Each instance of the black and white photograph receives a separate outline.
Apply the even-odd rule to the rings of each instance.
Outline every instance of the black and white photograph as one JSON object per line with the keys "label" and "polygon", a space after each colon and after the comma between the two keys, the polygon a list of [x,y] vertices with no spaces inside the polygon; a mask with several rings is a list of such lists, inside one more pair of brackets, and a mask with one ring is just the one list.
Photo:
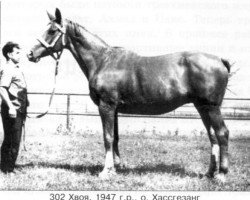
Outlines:
{"label": "black and white photograph", "polygon": [[19,195],[28,191],[47,192],[36,199],[65,200],[170,200],[192,199],[196,200],[216,198],[215,193],[221,198],[249,198],[250,194],[250,39],[250,1],[245,0],[78,0],[0,0],[0,101],[1,105],[0,136],[0,193],[5,199],[35,199],[29,196],[23,198]]}

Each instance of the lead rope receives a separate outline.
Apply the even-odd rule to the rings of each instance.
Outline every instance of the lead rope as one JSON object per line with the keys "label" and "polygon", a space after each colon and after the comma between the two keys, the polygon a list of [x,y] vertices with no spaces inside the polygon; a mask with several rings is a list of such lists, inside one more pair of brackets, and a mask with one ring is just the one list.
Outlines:
{"label": "lead rope", "polygon": [[24,151],[27,151],[25,143],[26,130],[25,125],[25,121],[24,119],[22,127],[23,131],[23,135],[22,139],[23,147]]}
{"label": "lead rope", "polygon": [[[22,137],[22,142],[24,151],[27,151],[25,143],[25,137],[26,131],[25,126],[26,116],[21,116],[25,119],[22,121],[22,135],[21,139]],[[26,106],[25,115],[27,115],[27,103],[28,99],[27,92],[27,83],[23,72],[22,70],[22,74],[24,82],[26,86]]]}
{"label": "lead rope", "polygon": [[49,111],[50,107],[52,103],[53,97],[55,93],[56,85],[57,78],[59,65],[59,60],[62,54],[62,50],[60,53],[57,53],[57,58],[52,57],[56,60],[56,62],[54,76],[54,84],[51,94],[49,101],[48,107],[44,113],[43,111],[43,113],[36,116],[31,116],[27,115],[28,118],[40,118],[46,115]]}
{"label": "lead rope", "polygon": [[[56,85],[56,83],[58,72],[59,61],[62,54],[62,50],[60,53],[57,53],[57,58],[53,56],[52,56],[56,61],[54,76],[54,84],[51,94],[47,110],[41,114],[40,114],[36,116],[30,116],[27,114],[26,116],[29,118],[33,118],[37,119],[42,117],[46,115],[49,111],[50,107],[52,103],[53,97],[55,93]],[[24,151],[27,151],[25,143],[26,134],[25,121],[25,119],[22,126],[23,132],[23,138],[22,136],[23,147]],[[25,82],[26,84],[26,81]]]}

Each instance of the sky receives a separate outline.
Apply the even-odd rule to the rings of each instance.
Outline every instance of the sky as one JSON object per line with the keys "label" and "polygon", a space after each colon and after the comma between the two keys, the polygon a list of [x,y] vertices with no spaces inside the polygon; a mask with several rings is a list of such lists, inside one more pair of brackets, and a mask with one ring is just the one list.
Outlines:
{"label": "sky", "polygon": [[[48,57],[43,59],[37,64],[28,62],[25,55],[33,45],[37,43],[36,38],[40,37],[45,29],[49,21],[46,12],[47,11],[54,13],[56,7],[60,9],[63,17],[71,20],[80,24],[93,33],[96,34],[110,45],[115,46],[122,46],[144,56],[151,56],[183,51],[200,51],[216,55],[220,57],[228,59],[230,63],[234,63],[232,70],[238,72],[230,79],[229,88],[232,92],[227,91],[226,97],[243,98],[250,98],[250,83],[249,79],[250,71],[249,63],[250,51],[250,0],[198,0],[73,0],[69,1],[63,0],[1,0],[1,45],[11,40],[17,42],[21,45],[23,52],[23,64],[30,92],[50,92],[53,85],[53,72],[55,63],[53,59]],[[60,63],[60,68],[56,92],[75,93],[88,93],[88,84],[86,79],[70,52],[65,51],[62,56]],[[0,62],[5,62],[2,56]]]}

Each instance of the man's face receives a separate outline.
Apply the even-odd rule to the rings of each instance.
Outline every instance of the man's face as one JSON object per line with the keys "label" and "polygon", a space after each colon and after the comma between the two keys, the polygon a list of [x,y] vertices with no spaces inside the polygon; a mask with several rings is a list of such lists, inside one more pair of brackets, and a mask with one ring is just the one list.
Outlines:
{"label": "man's face", "polygon": [[8,56],[10,59],[11,60],[16,64],[20,62],[20,57],[21,57],[20,53],[20,49],[16,48],[13,48],[13,52],[8,54]]}

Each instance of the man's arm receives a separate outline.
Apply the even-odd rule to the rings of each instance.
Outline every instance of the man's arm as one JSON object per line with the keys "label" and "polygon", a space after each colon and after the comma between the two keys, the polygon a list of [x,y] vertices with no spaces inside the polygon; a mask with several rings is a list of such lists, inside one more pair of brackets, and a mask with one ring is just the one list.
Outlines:
{"label": "man's arm", "polygon": [[0,95],[2,99],[7,105],[9,108],[9,114],[11,118],[15,118],[17,114],[16,110],[11,101],[10,100],[7,90],[5,87],[0,86]]}

